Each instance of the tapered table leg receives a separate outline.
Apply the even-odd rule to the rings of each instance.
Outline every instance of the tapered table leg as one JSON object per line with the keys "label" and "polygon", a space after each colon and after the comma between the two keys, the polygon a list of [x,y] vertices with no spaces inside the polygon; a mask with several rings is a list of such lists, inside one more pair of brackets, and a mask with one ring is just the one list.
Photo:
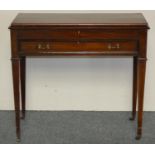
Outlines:
{"label": "tapered table leg", "polygon": [[136,114],[137,100],[137,70],[138,72],[137,68],[138,64],[137,63],[137,57],[134,57],[133,60],[133,94],[132,98],[133,96],[132,103],[132,117],[131,115],[130,120],[135,120]]}
{"label": "tapered table leg", "polygon": [[142,127],[143,111],[143,107],[144,91],[145,79],[146,63],[146,58],[138,58],[138,123],[137,134],[136,139],[140,139],[142,135]]}
{"label": "tapered table leg", "polygon": [[19,58],[12,58],[12,67],[13,81],[14,97],[15,110],[16,126],[16,131],[17,141],[20,141],[20,93],[19,86],[20,80],[19,76],[21,75],[19,75],[20,69],[20,63]]}
{"label": "tapered table leg", "polygon": [[22,57],[20,60],[20,73],[21,87],[21,100],[22,114],[21,118],[24,119],[25,117],[25,74],[26,62],[25,57]]}

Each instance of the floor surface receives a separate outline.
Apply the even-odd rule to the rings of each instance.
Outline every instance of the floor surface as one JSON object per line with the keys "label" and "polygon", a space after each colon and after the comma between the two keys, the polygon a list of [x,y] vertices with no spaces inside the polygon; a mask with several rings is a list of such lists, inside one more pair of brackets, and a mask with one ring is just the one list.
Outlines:
{"label": "floor surface", "polygon": [[[144,115],[143,132],[143,136],[141,140],[135,140],[136,128],[136,121],[129,121],[130,112],[97,112],[75,111],[56,111],[50,112],[44,111],[40,112],[32,111],[27,111],[25,120],[21,120],[21,143],[32,144],[123,144],[138,143],[142,143],[146,144],[155,143],[155,112],[145,112]],[[14,116],[14,111],[0,111],[0,144],[11,144],[16,143],[15,127]]]}

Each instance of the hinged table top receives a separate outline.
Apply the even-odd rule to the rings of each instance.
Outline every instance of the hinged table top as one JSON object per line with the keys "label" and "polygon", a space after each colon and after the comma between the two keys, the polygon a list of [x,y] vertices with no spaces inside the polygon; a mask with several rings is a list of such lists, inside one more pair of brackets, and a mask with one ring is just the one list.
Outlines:
{"label": "hinged table top", "polygon": [[24,26],[64,26],[106,26],[125,26],[140,27],[149,28],[147,23],[144,17],[141,13],[21,13],[19,14],[18,14],[12,23],[10,27],[11,28],[16,28]]}

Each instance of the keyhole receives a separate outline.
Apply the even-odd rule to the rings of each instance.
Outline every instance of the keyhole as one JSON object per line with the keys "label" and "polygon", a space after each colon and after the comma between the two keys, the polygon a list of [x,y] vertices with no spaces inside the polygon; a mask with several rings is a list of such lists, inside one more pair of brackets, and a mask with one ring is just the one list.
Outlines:
{"label": "keyhole", "polygon": [[80,36],[80,29],[78,32],[78,36]]}

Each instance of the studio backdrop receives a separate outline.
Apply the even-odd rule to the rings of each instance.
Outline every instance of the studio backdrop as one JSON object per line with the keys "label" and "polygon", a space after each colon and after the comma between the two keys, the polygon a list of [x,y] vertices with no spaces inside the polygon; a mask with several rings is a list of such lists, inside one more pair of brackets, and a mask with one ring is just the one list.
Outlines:
{"label": "studio backdrop", "polygon": [[[62,58],[48,58],[27,58],[26,75],[26,105],[27,110],[77,110],[100,111],[130,111],[132,103],[132,87],[133,59],[129,57],[121,58],[110,58],[106,57],[100,58],[83,58],[78,57]],[[11,22],[19,12],[67,12],[65,11],[0,11],[0,82],[0,110],[14,110],[13,87],[11,65],[10,34],[8,28]],[[120,13],[128,12],[132,13],[138,12],[143,13],[149,24],[150,28],[148,35],[147,57],[148,57],[146,74],[144,106],[144,111],[155,111],[155,105],[154,101],[155,93],[155,43],[154,39],[155,33],[155,11],[140,11],[80,11],[83,12],[109,12]],[[74,11],[66,11],[70,13]]]}

